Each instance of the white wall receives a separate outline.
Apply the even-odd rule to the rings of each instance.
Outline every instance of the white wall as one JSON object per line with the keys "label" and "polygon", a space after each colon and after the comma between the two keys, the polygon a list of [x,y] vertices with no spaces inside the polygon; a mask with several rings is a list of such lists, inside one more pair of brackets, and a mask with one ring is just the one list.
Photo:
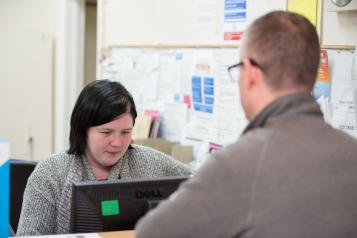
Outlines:
{"label": "white wall", "polygon": [[85,62],[84,67],[85,65],[84,74],[84,83],[87,84],[94,81],[96,78],[96,64],[97,60],[96,53],[96,48],[97,20],[97,6],[94,4],[88,4],[86,5],[85,28]]}
{"label": "white wall", "polygon": [[98,14],[101,14],[98,26],[101,38],[100,40],[102,45],[127,44],[143,44],[154,43],[159,44],[178,43],[192,43],[193,24],[191,24],[193,12],[193,1],[191,0],[138,0],[100,0],[99,5],[100,9]]}
{"label": "white wall", "polygon": [[2,37],[10,34],[14,37],[17,33],[21,34],[23,32],[29,32],[34,35],[43,33],[48,34],[55,35],[56,31],[57,19],[57,0],[0,0],[0,15],[1,19],[0,24],[1,28],[1,33]]}
{"label": "white wall", "polygon": [[0,0],[0,109],[1,113],[0,122],[0,138],[4,138],[10,141],[12,147],[10,156],[23,159],[40,160],[52,153],[62,151],[68,148],[69,122],[71,112],[76,99],[83,85],[84,65],[84,50],[85,0]]}
{"label": "white wall", "polygon": [[[99,20],[98,24],[99,36],[99,43],[101,47],[117,45],[178,45],[193,46],[212,45],[237,46],[237,42],[228,41],[224,41],[223,30],[224,0],[148,0],[144,1],[140,0],[99,0]],[[271,10],[285,9],[286,4],[286,0],[265,1],[255,0],[249,0],[247,3],[247,23],[259,16]]]}
{"label": "white wall", "polygon": [[321,36],[323,45],[344,45],[351,46],[357,44],[357,10],[353,11],[331,12],[327,11],[326,5],[325,3],[323,7],[322,24],[322,32]]}
{"label": "white wall", "polygon": [[56,33],[57,17],[57,0],[0,0],[0,7],[0,113],[0,137],[9,140],[11,144],[11,156],[15,158],[35,160],[40,160],[52,153],[53,149],[53,98],[54,72],[53,68],[54,62],[54,41]]}
{"label": "white wall", "polygon": [[[200,0],[148,0],[144,1],[138,0],[99,0],[100,5],[98,29],[99,33],[99,48],[117,45],[168,45],[172,44],[187,45],[199,45],[200,43],[226,45],[226,44],[237,45],[237,42],[222,42],[223,6],[224,0],[208,0],[204,1]],[[322,0],[321,36],[323,45],[355,45],[357,41],[357,11],[339,12],[329,12],[327,11],[325,2],[330,0]],[[195,6],[203,2],[216,5],[217,11],[215,15],[216,19],[211,22],[212,34],[204,37],[200,37],[195,27],[196,21],[195,14],[198,15]],[[263,6],[269,10],[269,8],[274,8],[274,5],[279,6],[278,2],[284,3],[285,0],[267,2],[258,0],[249,0],[247,7],[249,16],[259,16],[258,12],[264,12]],[[248,15],[248,22],[251,20]]]}

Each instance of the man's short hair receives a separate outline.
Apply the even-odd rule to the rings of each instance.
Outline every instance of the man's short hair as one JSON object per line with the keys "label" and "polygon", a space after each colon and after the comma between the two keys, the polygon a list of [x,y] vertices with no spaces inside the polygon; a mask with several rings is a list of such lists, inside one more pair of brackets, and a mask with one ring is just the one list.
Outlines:
{"label": "man's short hair", "polygon": [[274,90],[283,89],[289,87],[303,87],[311,90],[315,82],[320,58],[320,48],[318,36],[315,27],[311,24],[307,18],[295,13],[283,11],[274,11],[263,16],[254,21],[247,31],[243,44],[244,51],[242,56],[252,58],[263,68],[267,84]]}
{"label": "man's short hair", "polygon": [[70,124],[70,147],[68,151],[69,154],[74,154],[79,156],[83,155],[87,146],[87,132],[90,127],[101,125],[110,122],[122,114],[129,112],[133,119],[134,124],[137,114],[135,104],[131,94],[127,91],[123,85],[117,82],[106,80],[97,80],[87,85],[82,91],[79,96],[72,112]]}

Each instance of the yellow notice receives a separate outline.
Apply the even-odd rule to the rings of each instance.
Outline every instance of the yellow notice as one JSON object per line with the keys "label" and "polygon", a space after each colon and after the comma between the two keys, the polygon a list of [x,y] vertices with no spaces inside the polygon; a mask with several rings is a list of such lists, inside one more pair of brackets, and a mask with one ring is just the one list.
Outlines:
{"label": "yellow notice", "polygon": [[317,21],[317,20],[318,0],[288,0],[288,11],[295,12],[300,14],[304,16],[308,19],[309,19],[312,24],[316,27]]}

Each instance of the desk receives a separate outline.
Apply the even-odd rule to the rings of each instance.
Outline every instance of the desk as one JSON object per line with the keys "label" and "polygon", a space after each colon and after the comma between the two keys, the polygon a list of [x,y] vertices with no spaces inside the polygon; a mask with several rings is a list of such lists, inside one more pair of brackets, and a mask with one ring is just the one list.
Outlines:
{"label": "desk", "polygon": [[128,231],[122,231],[108,232],[104,232],[98,233],[99,236],[103,238],[134,238],[134,231],[132,230]]}
{"label": "desk", "polygon": [[134,238],[134,230],[128,230],[126,231],[120,231],[106,232],[92,233],[88,233],[68,234],[62,234],[52,235],[32,236],[25,236],[28,238]]}

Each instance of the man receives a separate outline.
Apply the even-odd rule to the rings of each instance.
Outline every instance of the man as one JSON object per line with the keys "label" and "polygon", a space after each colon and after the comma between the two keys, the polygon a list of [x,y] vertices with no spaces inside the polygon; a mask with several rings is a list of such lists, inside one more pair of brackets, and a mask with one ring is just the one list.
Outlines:
{"label": "man", "polygon": [[310,94],[314,84],[318,68],[320,51],[318,38],[315,28],[306,18],[294,13],[276,11],[265,15],[253,22],[245,34],[240,53],[241,63],[236,65],[240,70],[239,82],[240,96],[245,113],[250,122],[238,141],[214,154],[193,177],[185,183],[169,200],[162,203],[139,222],[136,228],[136,237],[143,237],[247,237],[252,238],[357,237],[357,141],[340,131],[335,130],[323,121],[323,117],[318,105]]}

